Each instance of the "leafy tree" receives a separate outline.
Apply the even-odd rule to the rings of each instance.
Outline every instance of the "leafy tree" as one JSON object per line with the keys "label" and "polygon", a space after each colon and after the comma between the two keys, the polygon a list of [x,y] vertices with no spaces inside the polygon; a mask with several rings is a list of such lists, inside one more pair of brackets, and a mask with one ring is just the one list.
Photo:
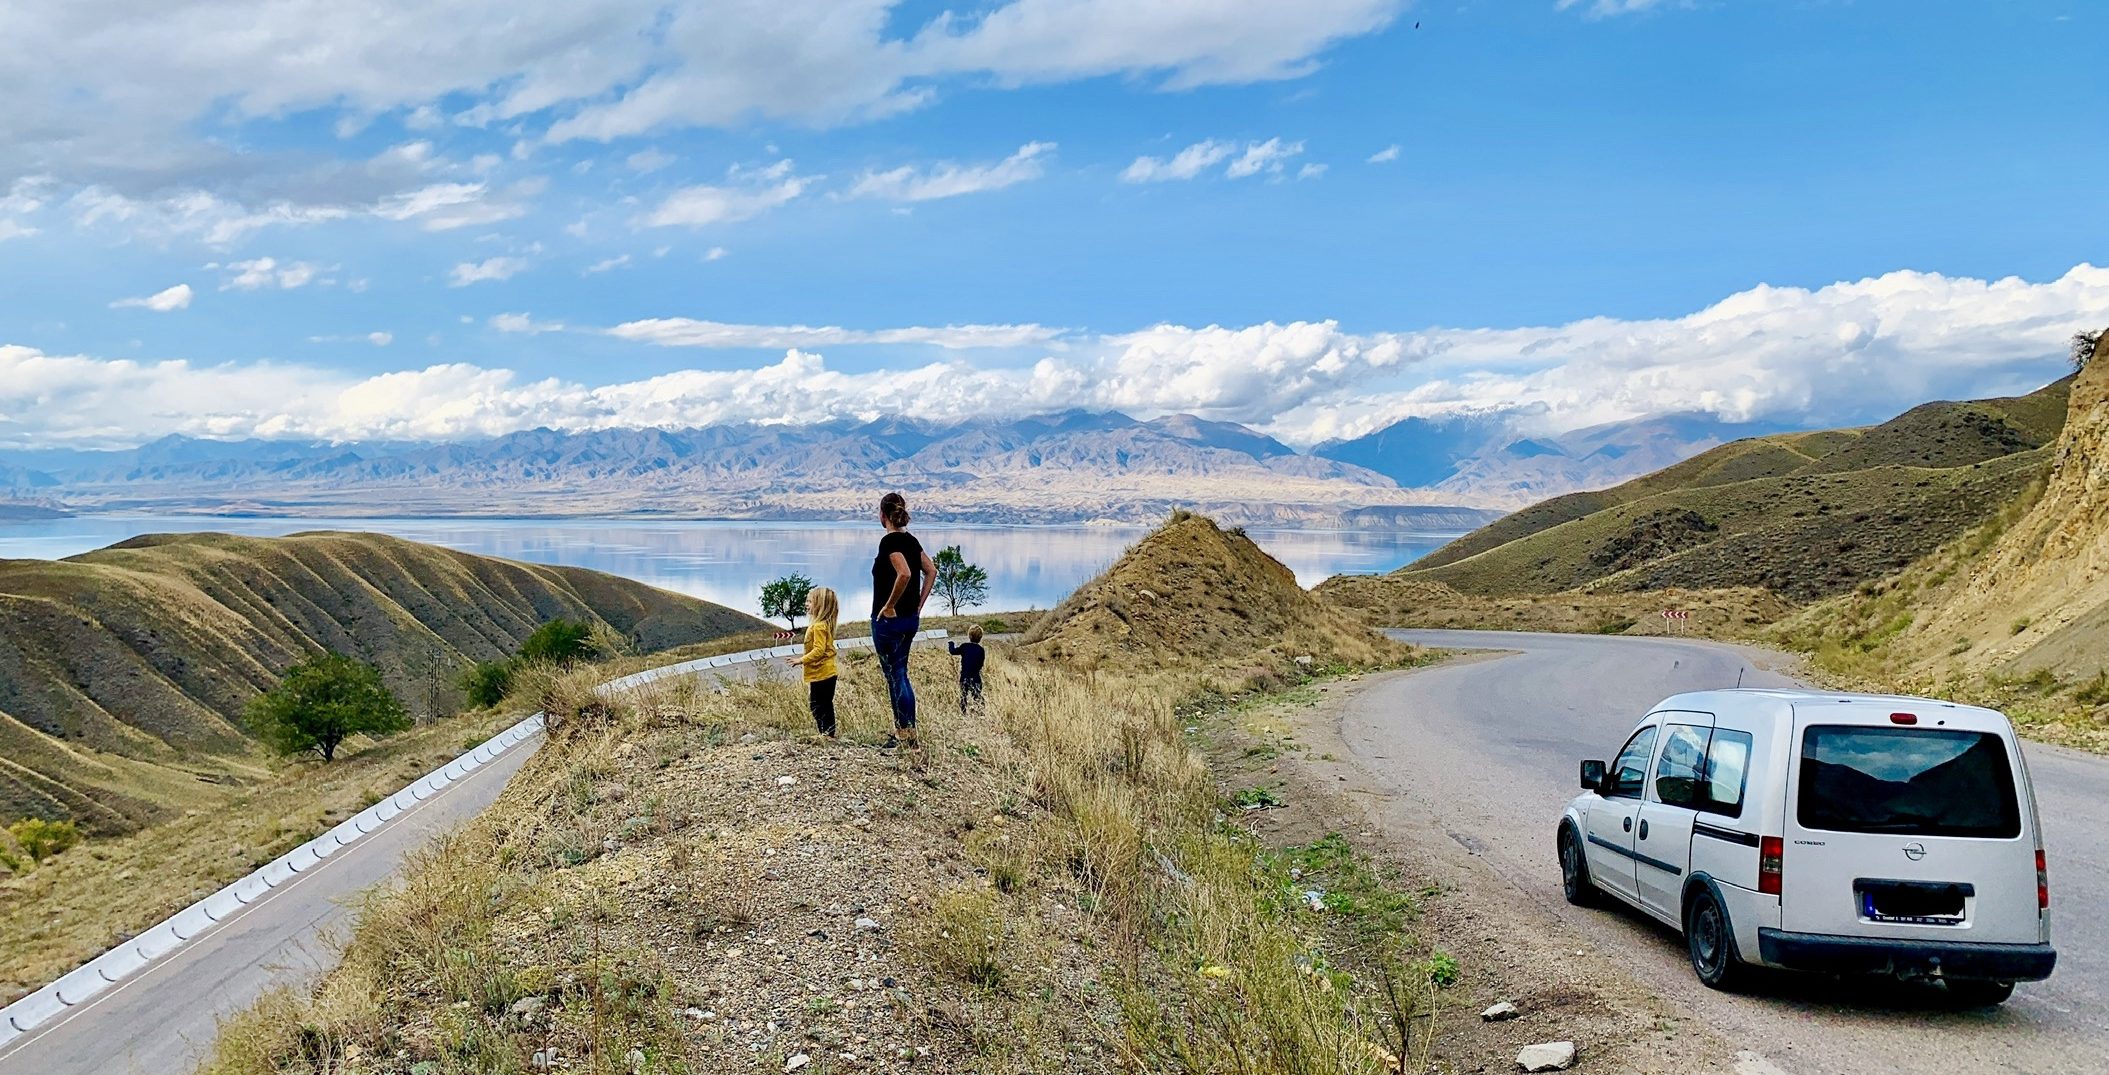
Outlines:
{"label": "leafy tree", "polygon": [[493,706],[504,700],[511,688],[514,668],[511,661],[500,660],[476,663],[465,670],[459,684],[471,705],[483,707]]}
{"label": "leafy tree", "polygon": [[789,626],[795,630],[797,618],[805,612],[808,596],[815,583],[802,573],[794,572],[766,583],[762,589],[760,598],[762,614],[768,618],[785,618]]}
{"label": "leafy tree", "polygon": [[517,655],[523,661],[544,661],[560,665],[567,665],[594,657],[599,650],[593,638],[593,630],[588,624],[574,620],[559,618],[543,623],[521,646]]}
{"label": "leafy tree", "polygon": [[988,573],[983,569],[965,561],[961,547],[955,544],[944,548],[935,556],[936,577],[933,592],[947,603],[953,616],[958,616],[961,609],[981,604],[986,600]]}
{"label": "leafy tree", "polygon": [[2084,369],[2094,358],[2103,333],[2099,331],[2082,331],[2074,334],[2070,340],[2069,360],[2075,371]]}
{"label": "leafy tree", "polygon": [[277,752],[288,756],[313,751],[328,762],[345,739],[358,733],[378,739],[408,729],[412,723],[404,707],[382,681],[378,668],[339,653],[325,653],[290,669],[277,687],[251,702],[246,715],[249,726]]}
{"label": "leafy tree", "polygon": [[81,836],[73,821],[54,821],[37,818],[24,818],[10,826],[8,832],[36,864],[79,844]]}

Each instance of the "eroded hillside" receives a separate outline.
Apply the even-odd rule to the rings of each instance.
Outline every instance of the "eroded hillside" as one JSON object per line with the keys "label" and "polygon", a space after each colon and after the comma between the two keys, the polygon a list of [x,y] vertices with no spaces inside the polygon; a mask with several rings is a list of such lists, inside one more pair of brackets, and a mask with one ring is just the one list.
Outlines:
{"label": "eroded hillside", "polygon": [[63,561],[0,561],[0,817],[70,816],[99,831],[127,830],[197,796],[201,780],[238,780],[253,749],[237,721],[242,708],[295,662],[328,648],[374,663],[415,712],[430,712],[466,663],[506,655],[540,624],[559,615],[605,626],[650,651],[766,626],[742,613],[597,572],[507,562],[372,534],[318,532],[271,539],[218,535],[149,535]]}

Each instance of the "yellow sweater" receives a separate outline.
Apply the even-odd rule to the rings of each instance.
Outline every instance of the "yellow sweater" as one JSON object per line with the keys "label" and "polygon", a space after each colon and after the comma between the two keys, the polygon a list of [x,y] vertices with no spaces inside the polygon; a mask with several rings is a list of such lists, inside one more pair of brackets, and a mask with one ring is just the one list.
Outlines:
{"label": "yellow sweater", "polygon": [[805,651],[799,662],[803,667],[804,681],[809,683],[823,681],[837,676],[838,672],[832,626],[823,622],[814,622],[809,625],[805,638]]}

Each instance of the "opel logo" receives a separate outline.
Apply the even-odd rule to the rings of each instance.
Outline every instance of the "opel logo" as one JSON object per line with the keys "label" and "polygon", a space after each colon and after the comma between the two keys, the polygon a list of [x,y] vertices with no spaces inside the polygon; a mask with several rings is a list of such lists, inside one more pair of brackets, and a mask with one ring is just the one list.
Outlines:
{"label": "opel logo", "polygon": [[1921,843],[1914,842],[1905,846],[1902,850],[1907,859],[1915,862],[1924,858],[1927,853],[1926,847]]}

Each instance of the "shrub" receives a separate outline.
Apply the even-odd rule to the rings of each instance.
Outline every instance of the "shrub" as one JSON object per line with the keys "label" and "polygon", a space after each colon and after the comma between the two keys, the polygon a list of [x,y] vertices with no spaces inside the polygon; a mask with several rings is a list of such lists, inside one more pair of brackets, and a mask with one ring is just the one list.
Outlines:
{"label": "shrub", "polygon": [[278,686],[251,702],[246,715],[249,726],[278,754],[293,755],[314,751],[327,763],[345,739],[358,733],[378,739],[408,729],[412,723],[403,705],[384,684],[376,667],[341,654],[327,653],[291,668]]}
{"label": "shrub", "polygon": [[2077,692],[2076,701],[2088,706],[2101,706],[2109,703],[2109,670],[2103,670],[2092,680],[2082,685]]}
{"label": "shrub", "polygon": [[462,673],[460,684],[470,705],[484,707],[497,705],[504,700],[512,687],[514,667],[511,661],[488,661],[472,665]]}
{"label": "shrub", "polygon": [[566,666],[595,656],[597,651],[592,628],[580,621],[558,618],[544,623],[522,643],[518,652],[519,658],[526,661],[543,661],[562,666]]}
{"label": "shrub", "polygon": [[77,845],[82,837],[73,821],[55,821],[38,818],[25,818],[11,825],[8,831],[34,863],[39,863]]}

